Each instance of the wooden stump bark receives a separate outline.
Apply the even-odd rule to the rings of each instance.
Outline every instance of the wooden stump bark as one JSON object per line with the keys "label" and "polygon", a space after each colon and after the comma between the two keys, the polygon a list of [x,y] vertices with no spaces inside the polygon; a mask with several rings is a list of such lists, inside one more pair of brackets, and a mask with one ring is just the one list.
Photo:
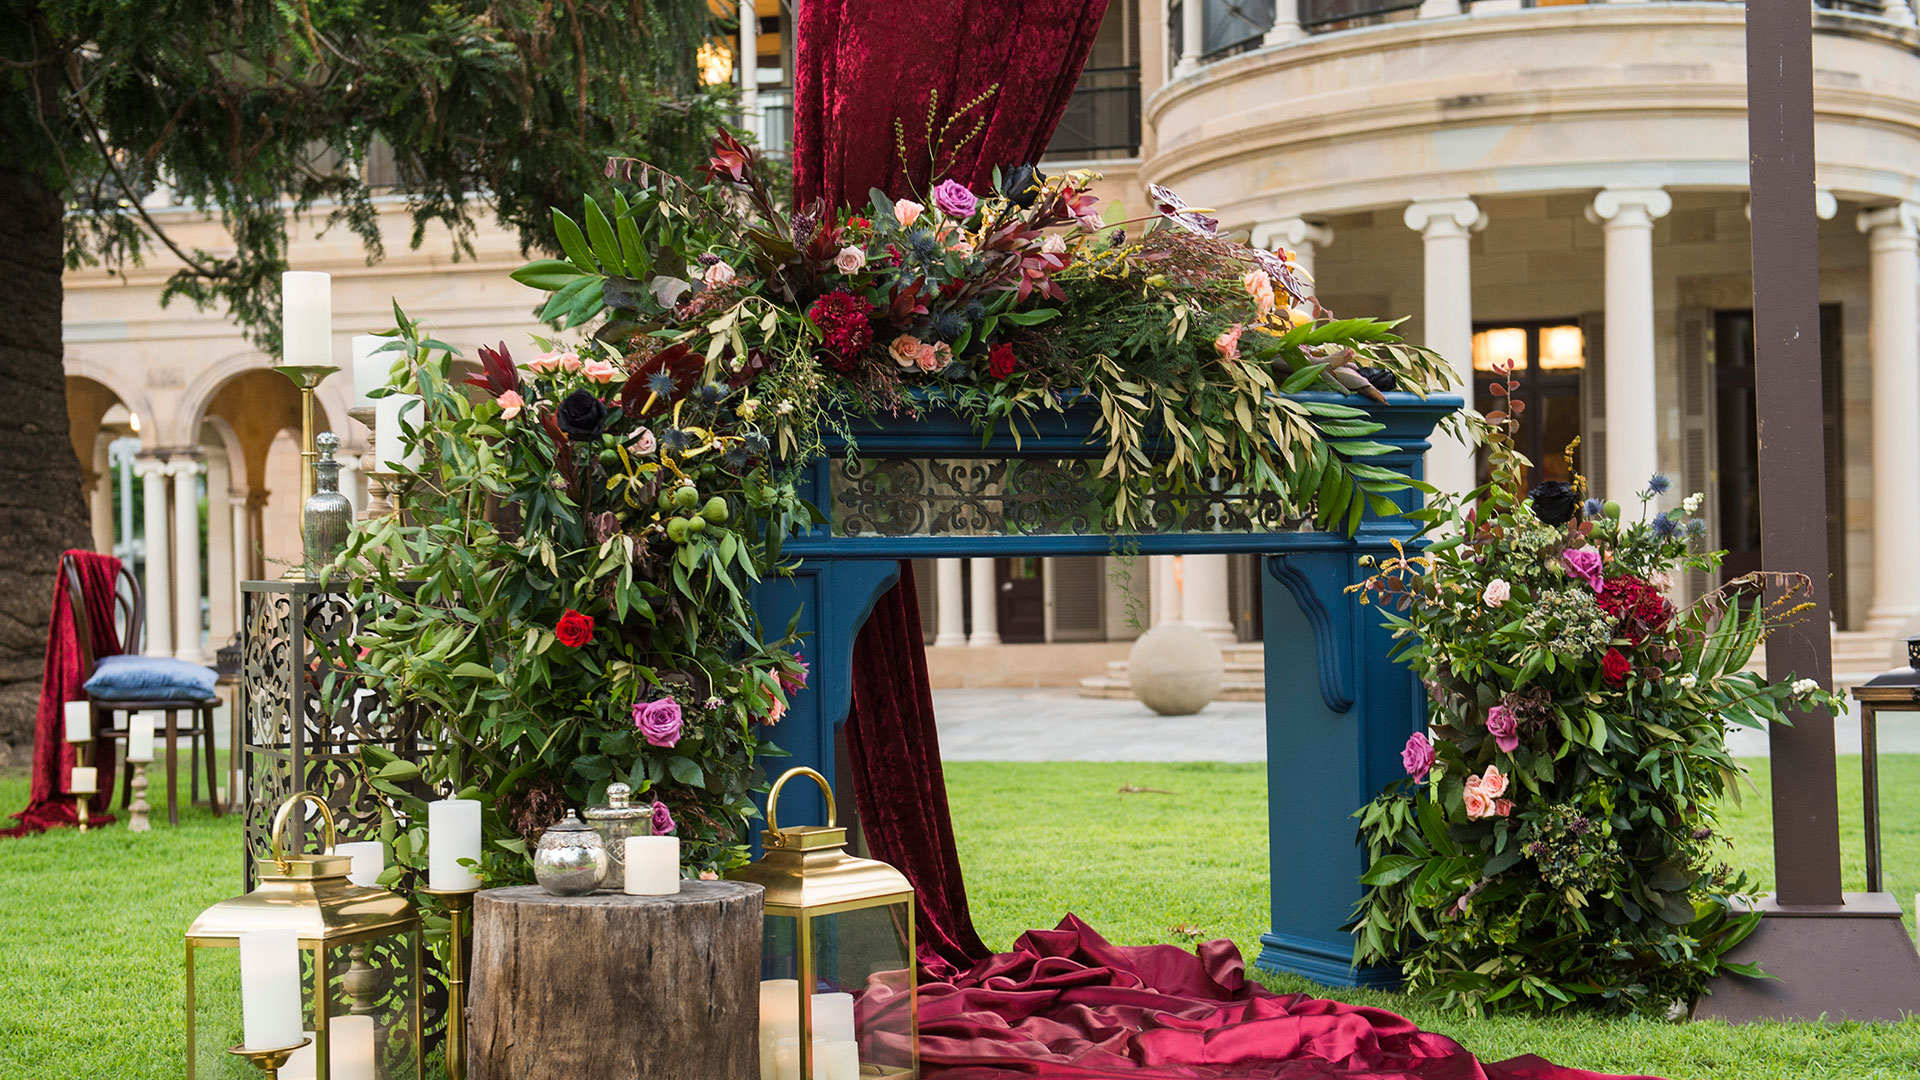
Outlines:
{"label": "wooden stump bark", "polygon": [[470,1011],[468,1021],[471,1080],[742,1080],[758,1076],[758,995],[763,929],[763,890],[759,885],[720,881],[686,881],[675,896],[635,896],[605,892],[573,897],[556,897],[533,885],[482,891],[475,903]]}

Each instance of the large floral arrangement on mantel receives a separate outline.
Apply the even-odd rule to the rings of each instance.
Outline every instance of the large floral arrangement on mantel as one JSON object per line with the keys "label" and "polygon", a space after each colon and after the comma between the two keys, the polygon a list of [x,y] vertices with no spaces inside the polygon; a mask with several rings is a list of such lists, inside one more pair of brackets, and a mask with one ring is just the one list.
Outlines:
{"label": "large floral arrangement on mantel", "polygon": [[422,396],[424,466],[398,483],[402,513],[360,527],[338,572],[385,601],[351,653],[335,659],[392,698],[428,702],[439,731],[418,763],[367,751],[365,779],[417,824],[390,824],[400,878],[424,850],[418,789],[459,790],[486,801],[490,878],[524,878],[526,843],[566,807],[599,801],[611,781],[629,782],[682,837],[691,866],[717,872],[742,862],[758,755],[774,752],[778,721],[808,669],[791,629],[756,626],[746,594],[758,580],[783,571],[782,540],[814,520],[789,473],[863,418],[949,408],[986,430],[1023,427],[1079,402],[1096,402],[1109,529],[1151,529],[1147,492],[1239,490],[1345,530],[1410,481],[1366,460],[1384,449],[1363,409],[1294,391],[1422,391],[1447,383],[1447,366],[1375,319],[1332,319],[1288,254],[1253,250],[1219,235],[1214,219],[1158,188],[1144,218],[1101,215],[1085,172],[1049,177],[1027,164],[1003,171],[987,191],[940,178],[939,159],[968,140],[974,103],[928,127],[935,179],[928,191],[851,210],[777,208],[752,149],[721,133],[702,178],[684,179],[630,159],[610,162],[607,199],[586,198],[581,218],[553,212],[560,258],[536,260],[512,276],[550,294],[539,314],[556,332],[516,358],[507,345],[482,350],[483,372],[468,389],[453,384],[452,351],[399,314],[391,390]]}
{"label": "large floral arrangement on mantel", "polygon": [[[1744,576],[1680,609],[1669,598],[1676,570],[1714,571],[1723,553],[1698,551],[1700,494],[1669,511],[1653,509],[1670,482],[1657,474],[1625,505],[1586,494],[1583,480],[1544,483],[1521,495],[1528,464],[1510,440],[1524,402],[1513,400],[1493,421],[1491,483],[1465,496],[1443,496],[1414,514],[1441,537],[1421,551],[1379,561],[1372,578],[1354,587],[1378,605],[1430,696],[1430,731],[1413,735],[1402,753],[1408,776],[1358,813],[1370,864],[1355,921],[1356,962],[1399,962],[1411,988],[1464,1008],[1551,1011],[1575,1004],[1656,1013],[1693,999],[1720,970],[1752,971],[1722,959],[1758,922],[1733,904],[1750,887],[1746,875],[1724,863],[1728,842],[1716,832],[1715,805],[1735,796],[1742,771],[1724,745],[1729,727],[1781,722],[1788,703],[1842,706],[1811,679],[1769,681],[1745,669],[1759,643],[1804,609],[1805,579]],[[1519,385],[1502,369],[1494,392],[1506,396]]]}

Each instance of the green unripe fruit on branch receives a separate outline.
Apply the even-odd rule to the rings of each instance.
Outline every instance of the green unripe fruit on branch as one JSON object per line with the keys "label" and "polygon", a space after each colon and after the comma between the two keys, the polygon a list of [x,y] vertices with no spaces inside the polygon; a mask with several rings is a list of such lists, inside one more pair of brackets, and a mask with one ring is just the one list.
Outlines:
{"label": "green unripe fruit on branch", "polygon": [[691,534],[700,534],[705,532],[708,527],[708,523],[704,518],[696,516],[687,520],[687,531]]}
{"label": "green unripe fruit on branch", "polygon": [[708,499],[701,511],[701,517],[712,524],[720,524],[728,521],[729,511],[726,502],[723,497],[717,495]]}
{"label": "green unripe fruit on branch", "polygon": [[668,521],[666,527],[667,536],[674,544],[684,544],[687,540],[689,528],[689,519],[677,516]]}
{"label": "green unripe fruit on branch", "polygon": [[699,504],[699,497],[697,489],[692,484],[685,484],[674,490],[672,497],[674,507],[682,512],[691,511]]}
{"label": "green unripe fruit on branch", "polygon": [[1603,505],[1602,510],[1605,516],[1611,519],[1618,520],[1622,512],[1620,504],[1616,501],[1609,500]]}

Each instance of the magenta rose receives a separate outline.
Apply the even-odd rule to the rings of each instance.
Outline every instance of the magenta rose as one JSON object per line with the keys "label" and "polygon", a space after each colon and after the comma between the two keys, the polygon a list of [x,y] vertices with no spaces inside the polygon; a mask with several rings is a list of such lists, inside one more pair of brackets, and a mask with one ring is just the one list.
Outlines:
{"label": "magenta rose", "polygon": [[809,665],[802,654],[796,653],[794,658],[797,665],[797,671],[792,672],[782,669],[778,674],[778,680],[783,691],[790,696],[805,687],[809,673]]}
{"label": "magenta rose", "polygon": [[953,218],[964,220],[974,213],[978,204],[978,198],[965,186],[951,179],[942,181],[933,191],[933,202],[944,213]]}
{"label": "magenta rose", "polygon": [[1434,747],[1429,737],[1423,733],[1417,732],[1410,736],[1401,753],[1403,765],[1408,776],[1421,781],[1425,779],[1435,759]]}
{"label": "magenta rose", "polygon": [[679,703],[671,697],[665,697],[654,701],[636,704],[633,708],[633,721],[649,745],[662,748],[670,748],[676,745],[680,738],[682,730],[682,713]]}
{"label": "magenta rose", "polygon": [[1562,555],[1562,560],[1571,573],[1582,580],[1597,594],[1603,591],[1602,557],[1597,550],[1589,546],[1565,551]]}
{"label": "magenta rose", "polygon": [[1516,750],[1520,742],[1516,717],[1506,705],[1496,705],[1489,710],[1486,722],[1487,729],[1502,752],[1511,753]]}
{"label": "magenta rose", "polygon": [[652,834],[657,836],[666,835],[674,835],[677,827],[668,807],[662,802],[656,801],[652,804],[651,813],[651,824]]}

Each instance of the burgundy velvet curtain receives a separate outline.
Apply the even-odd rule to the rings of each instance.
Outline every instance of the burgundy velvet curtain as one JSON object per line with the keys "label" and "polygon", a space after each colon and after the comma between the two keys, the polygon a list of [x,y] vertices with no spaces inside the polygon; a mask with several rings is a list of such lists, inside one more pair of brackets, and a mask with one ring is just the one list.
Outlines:
{"label": "burgundy velvet curtain", "polygon": [[[97,658],[121,653],[115,621],[114,592],[122,563],[111,556],[80,550],[68,550],[57,565],[54,595],[43,667],[43,682],[36,717],[29,806],[13,815],[21,824],[0,831],[0,836],[17,836],[77,822],[72,799],[63,795],[70,770],[75,764],[75,747],[64,740],[64,703],[85,698],[76,625],[69,600],[67,565],[71,561],[77,569],[90,629],[92,653]],[[89,801],[94,823],[105,824],[113,818],[100,816],[113,789],[114,759],[110,740],[96,740],[93,758],[98,764],[98,795]]]}
{"label": "burgundy velvet curtain", "polygon": [[[819,197],[836,206],[865,206],[870,188],[880,188],[894,198],[926,193],[929,189],[928,104],[937,89],[936,126],[969,101],[997,86],[991,97],[953,126],[949,144],[960,141],[983,118],[985,126],[956,153],[944,158],[942,174],[984,194],[994,168],[1037,161],[1053,134],[1092,46],[1107,0],[956,0],[952,2],[903,3],[898,0],[801,0],[797,12],[793,155],[797,206]],[[894,120],[899,120],[907,154],[903,160],[895,138]]]}
{"label": "burgundy velvet curtain", "polygon": [[916,887],[919,953],[925,969],[943,975],[963,970],[990,954],[973,929],[951,828],[911,562],[901,561],[901,582],[882,596],[855,642],[852,703],[845,731],[861,824],[871,856],[900,869]]}

